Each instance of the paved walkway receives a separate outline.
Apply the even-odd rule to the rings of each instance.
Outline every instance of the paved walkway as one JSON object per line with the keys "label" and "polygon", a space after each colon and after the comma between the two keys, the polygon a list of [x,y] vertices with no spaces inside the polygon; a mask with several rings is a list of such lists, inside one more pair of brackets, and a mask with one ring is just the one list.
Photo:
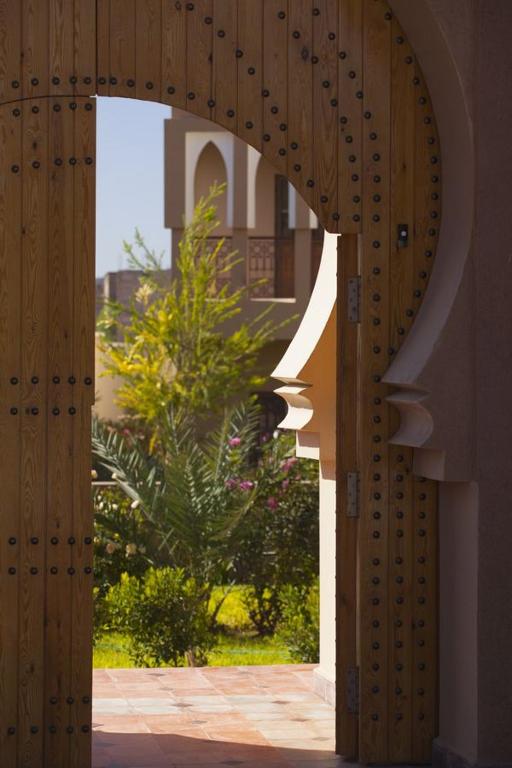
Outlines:
{"label": "paved walkway", "polygon": [[229,667],[194,669],[144,670],[96,670],[94,674],[94,727],[93,768],[214,768],[218,766],[239,766],[246,768],[331,768],[342,764],[334,756],[334,714],[332,709],[312,691],[313,667],[305,665],[266,667]]}

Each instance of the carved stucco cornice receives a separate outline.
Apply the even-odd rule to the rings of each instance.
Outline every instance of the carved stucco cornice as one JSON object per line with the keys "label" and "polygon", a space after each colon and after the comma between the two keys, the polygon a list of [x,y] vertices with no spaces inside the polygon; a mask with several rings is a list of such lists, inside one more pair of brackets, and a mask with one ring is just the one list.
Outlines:
{"label": "carved stucco cornice", "polygon": [[333,462],[335,458],[335,421],[333,414],[335,398],[336,324],[336,297],[337,235],[326,233],[319,272],[309,305],[296,334],[272,376],[285,384],[275,391],[284,398],[288,405],[288,413],[280,427],[297,431],[297,454],[304,457],[321,459],[325,462]]}

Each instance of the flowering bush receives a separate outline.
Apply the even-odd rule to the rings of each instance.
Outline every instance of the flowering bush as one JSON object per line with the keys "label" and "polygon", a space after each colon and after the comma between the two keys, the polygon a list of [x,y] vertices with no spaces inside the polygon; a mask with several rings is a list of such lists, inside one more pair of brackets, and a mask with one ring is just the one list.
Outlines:
{"label": "flowering bush", "polygon": [[253,480],[256,490],[251,507],[244,521],[244,526],[235,563],[237,582],[251,586],[245,597],[251,619],[260,634],[272,634],[281,616],[281,590],[286,585],[310,585],[318,574],[319,559],[318,540],[318,463],[311,461],[294,457],[295,443],[293,434],[277,432],[261,444],[259,461],[253,471]]}
{"label": "flowering bush", "polygon": [[118,582],[123,572],[140,577],[152,563],[151,552],[152,548],[151,535],[138,506],[116,487],[98,486],[93,489],[94,522],[95,526],[94,547],[94,564],[95,582],[99,592],[99,597],[103,596],[110,587]]}
{"label": "flowering bush", "polygon": [[[260,634],[272,634],[281,616],[281,591],[284,585],[309,585],[318,573],[318,464],[295,457],[293,436],[277,432],[258,446],[256,429],[257,417],[252,411],[243,408],[228,414],[219,431],[199,439],[186,420],[169,421],[161,426],[159,452],[149,456],[144,442],[95,423],[93,444],[96,454],[118,485],[118,489],[96,492],[96,580],[102,594],[120,579],[122,573],[140,577],[148,566],[181,568],[201,586],[205,601],[209,602],[214,585],[247,584],[244,599],[251,619]],[[212,611],[211,624],[215,624],[217,610]],[[256,454],[257,462],[250,460]]]}
{"label": "flowering bush", "polygon": [[[101,519],[109,538],[101,543],[102,567],[105,553],[117,563],[141,558],[148,564],[184,569],[186,574],[203,585],[206,601],[214,584],[225,584],[233,580],[233,564],[244,519],[249,513],[257,490],[255,481],[244,475],[249,465],[248,456],[255,442],[256,413],[242,407],[227,414],[220,428],[215,432],[199,438],[188,416],[171,414],[160,424],[159,450],[150,456],[144,443],[110,429],[99,421],[94,422],[93,437],[93,450],[100,461],[110,472],[126,502],[122,521],[110,512],[107,529],[105,515]],[[129,570],[125,565],[123,569],[140,576],[140,571]],[[112,532],[112,521],[121,525]]]}

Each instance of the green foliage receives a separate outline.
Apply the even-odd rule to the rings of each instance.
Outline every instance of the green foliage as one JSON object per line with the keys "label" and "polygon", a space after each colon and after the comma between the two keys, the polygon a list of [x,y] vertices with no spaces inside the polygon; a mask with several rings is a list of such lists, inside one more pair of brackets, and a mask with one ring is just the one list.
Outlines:
{"label": "green foliage", "polygon": [[[259,665],[270,665],[291,663],[287,649],[275,637],[255,637],[248,633],[239,633],[235,635],[218,635],[215,639],[215,645],[207,655],[208,664],[216,666]],[[120,633],[110,632],[99,637],[94,649],[94,669],[105,668],[109,669],[118,668],[130,668],[136,666],[130,655],[130,641],[128,636]]]}
{"label": "green foliage", "polygon": [[251,585],[245,598],[251,619],[261,635],[273,633],[281,615],[281,591],[284,585],[309,585],[318,574],[319,560],[318,527],[318,465],[314,461],[294,458],[294,437],[286,433],[278,433],[262,445],[260,460],[255,471],[255,484],[258,490],[249,514],[244,518],[244,527],[235,564],[238,582]]}
{"label": "green foliage", "polygon": [[119,583],[110,589],[106,599],[114,627],[127,633],[130,639],[130,656],[138,666],[159,666],[163,664],[174,666],[195,665],[205,664],[206,654],[212,644],[207,608],[201,588],[194,579],[187,577],[182,569],[162,568],[158,569],[150,568],[141,579],[124,573]]}
{"label": "green foliage", "polygon": [[224,191],[224,186],[213,185],[207,198],[199,200],[191,222],[185,227],[177,258],[177,278],[170,281],[163,278],[161,259],[149,250],[139,232],[135,236],[135,245],[123,244],[131,265],[143,271],[139,289],[129,307],[112,302],[106,306],[99,324],[106,361],[106,375],[121,377],[122,384],[118,392],[118,404],[131,416],[143,422],[156,433],[170,408],[183,408],[199,417],[218,413],[238,394],[258,387],[262,382],[254,373],[258,352],[274,336],[277,326],[267,318],[271,305],[252,321],[240,320],[235,330],[225,331],[226,322],[240,316],[242,301],[247,293],[247,287],[232,288],[228,280],[218,280],[238,263],[235,253],[221,257],[224,240],[218,240],[214,246],[211,239],[218,225],[215,201]]}
{"label": "green foliage", "polygon": [[319,583],[317,579],[314,584],[309,587],[288,585],[281,591],[282,617],[276,637],[288,648],[292,661],[306,663],[317,663],[319,659]]}
{"label": "green foliage", "polygon": [[95,528],[94,547],[94,565],[95,583],[100,591],[100,595],[104,595],[110,586],[118,582],[122,573],[141,576],[153,562],[150,555],[154,547],[152,532],[139,508],[139,505],[117,487],[93,486],[94,524]]}
{"label": "green foliage", "polygon": [[105,597],[105,592],[96,586],[93,589],[93,609],[94,613],[93,630],[93,642],[95,646],[103,635],[106,632],[110,630],[111,619],[109,609]]}
{"label": "green foliage", "polygon": [[252,623],[247,610],[247,599],[250,592],[251,588],[245,585],[233,585],[225,586],[215,586],[212,590],[209,607],[210,614],[216,618],[216,626],[217,630],[225,632],[246,632],[252,629]]}
{"label": "green foliage", "polygon": [[157,454],[149,457],[143,441],[121,435],[98,421],[93,424],[93,452],[110,472],[121,490],[136,507],[137,524],[143,532],[147,548],[145,554],[155,566],[181,567],[199,583],[211,586],[228,582],[237,551],[243,522],[252,506],[257,490],[254,481],[240,479],[246,471],[257,425],[256,412],[241,407],[228,413],[217,430],[198,442],[192,418],[181,415],[175,417],[172,411],[163,415],[160,431],[160,447]]}

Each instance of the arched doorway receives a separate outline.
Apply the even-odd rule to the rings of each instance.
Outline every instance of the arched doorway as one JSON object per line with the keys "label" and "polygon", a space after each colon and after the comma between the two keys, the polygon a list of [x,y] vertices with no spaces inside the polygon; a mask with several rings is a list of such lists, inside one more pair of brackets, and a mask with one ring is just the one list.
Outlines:
{"label": "arched doorway", "polygon": [[338,282],[339,381],[338,436],[337,710],[340,751],[369,762],[428,760],[436,725],[436,489],[412,474],[412,452],[389,442],[398,425],[382,378],[410,329],[424,295],[436,249],[440,215],[439,149],[431,101],[413,52],[385,0],[301,0],[297,2],[235,0],[185,2],[86,0],[64,6],[50,1],[5,6],[0,21],[6,43],[0,74],[3,161],[1,270],[5,276],[1,322],[3,439],[0,472],[8,480],[1,503],[2,555],[0,626],[5,653],[1,655],[0,746],[5,765],[87,765],[90,746],[90,531],[88,455],[94,336],[94,101],[94,94],[128,96],[171,104],[220,123],[260,151],[303,196],[328,232],[340,234]]}

